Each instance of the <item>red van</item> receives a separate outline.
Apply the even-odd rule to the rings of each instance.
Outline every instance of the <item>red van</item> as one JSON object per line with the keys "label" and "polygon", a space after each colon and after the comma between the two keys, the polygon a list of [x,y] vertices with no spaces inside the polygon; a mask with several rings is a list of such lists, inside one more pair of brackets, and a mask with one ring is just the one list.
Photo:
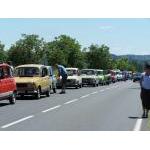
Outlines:
{"label": "red van", "polygon": [[16,86],[15,79],[13,77],[13,71],[11,67],[12,66],[8,66],[10,65],[4,63],[0,63],[0,100],[8,99],[10,103],[11,104],[15,104],[16,100]]}

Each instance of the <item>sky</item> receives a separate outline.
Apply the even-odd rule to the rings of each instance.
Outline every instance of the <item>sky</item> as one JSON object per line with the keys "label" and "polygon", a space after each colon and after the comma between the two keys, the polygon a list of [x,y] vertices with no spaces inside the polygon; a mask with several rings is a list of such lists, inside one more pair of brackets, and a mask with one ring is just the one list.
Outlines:
{"label": "sky", "polygon": [[4,44],[7,49],[14,43],[21,38],[21,34],[37,34],[42,37],[47,41],[51,41],[57,36],[64,34],[68,35],[77,40],[81,44],[82,48],[88,47],[92,44],[97,44],[99,45],[104,44],[110,47],[110,52],[117,55],[130,54],[136,54],[141,55],[150,54],[150,19],[111,19],[107,18],[107,19],[103,18],[79,19],[65,19],[61,18],[53,19],[48,18],[30,19],[12,19],[0,19],[0,41]]}

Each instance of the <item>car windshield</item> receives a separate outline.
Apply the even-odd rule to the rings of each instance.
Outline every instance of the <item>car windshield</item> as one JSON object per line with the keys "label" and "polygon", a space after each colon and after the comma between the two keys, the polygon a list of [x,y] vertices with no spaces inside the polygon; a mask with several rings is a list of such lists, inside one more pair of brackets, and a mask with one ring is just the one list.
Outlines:
{"label": "car windshield", "polygon": [[3,71],[1,67],[0,68],[0,78],[4,77],[3,76]]}
{"label": "car windshield", "polygon": [[141,75],[141,73],[137,73],[134,75],[140,77]]}
{"label": "car windshield", "polygon": [[103,75],[103,71],[97,71],[98,76],[99,75]]}
{"label": "car windshield", "polygon": [[70,76],[77,75],[77,70],[69,69],[67,69],[67,73],[69,77]]}
{"label": "car windshield", "polygon": [[93,70],[81,70],[81,74],[91,75],[95,75],[95,71]]}
{"label": "car windshield", "polygon": [[21,77],[19,76],[24,77],[28,77],[39,76],[40,74],[39,68],[33,67],[20,67],[15,70],[15,74],[16,78],[18,76]]}

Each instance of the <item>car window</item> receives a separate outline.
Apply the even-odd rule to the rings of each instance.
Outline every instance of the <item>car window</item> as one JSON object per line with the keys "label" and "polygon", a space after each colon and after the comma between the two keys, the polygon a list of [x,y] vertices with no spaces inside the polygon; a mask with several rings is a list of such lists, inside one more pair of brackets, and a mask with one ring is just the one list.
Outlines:
{"label": "car window", "polygon": [[0,79],[4,78],[3,77],[3,70],[4,69],[0,68]]}
{"label": "car window", "polygon": [[70,76],[77,75],[78,74],[77,70],[69,69],[67,69],[67,73],[69,77]]}
{"label": "car window", "polygon": [[103,75],[103,71],[97,71],[98,76],[99,75]]}
{"label": "car window", "polygon": [[42,71],[42,77],[44,77],[48,75],[48,71],[47,68],[43,68]]}
{"label": "car window", "polygon": [[12,70],[8,67],[3,67],[3,75],[6,79],[7,78],[12,76],[11,71]]}
{"label": "car window", "polygon": [[35,67],[20,67],[16,69],[15,70],[15,76],[28,77],[39,76],[40,74],[39,68]]}
{"label": "car window", "polygon": [[91,75],[95,75],[95,71],[93,70],[81,70],[81,74]]}

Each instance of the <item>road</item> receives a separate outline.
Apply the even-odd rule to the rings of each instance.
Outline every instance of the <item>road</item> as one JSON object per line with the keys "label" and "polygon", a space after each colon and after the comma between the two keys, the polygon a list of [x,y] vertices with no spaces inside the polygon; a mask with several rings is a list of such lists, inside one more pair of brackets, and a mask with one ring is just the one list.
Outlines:
{"label": "road", "polygon": [[127,81],[125,82],[119,82],[108,86],[90,87],[84,87],[80,89],[67,89],[67,94],[53,94],[48,98],[43,96],[43,98],[39,100],[35,100],[30,97],[26,97],[25,99],[18,99],[16,105],[8,105],[8,101],[0,101],[0,130],[5,131],[132,131],[147,130],[147,119],[141,119],[142,110],[141,103],[139,95],[140,91],[139,84],[131,81]]}

